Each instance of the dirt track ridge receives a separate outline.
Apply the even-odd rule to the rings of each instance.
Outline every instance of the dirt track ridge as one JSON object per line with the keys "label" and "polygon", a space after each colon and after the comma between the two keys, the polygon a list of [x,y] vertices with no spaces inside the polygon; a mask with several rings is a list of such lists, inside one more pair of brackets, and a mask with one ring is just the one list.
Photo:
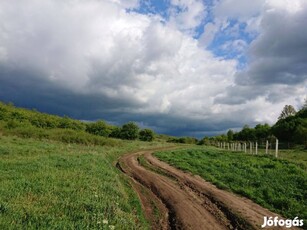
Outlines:
{"label": "dirt track ridge", "polygon": [[[146,218],[150,221],[153,229],[191,229],[195,230],[244,229],[260,229],[264,216],[283,217],[266,209],[248,199],[239,196],[224,190],[219,189],[210,183],[197,176],[192,175],[181,171],[163,162],[152,156],[153,150],[146,150],[127,154],[120,158],[118,165],[122,171],[132,178],[133,186],[140,198]],[[139,164],[138,158],[142,155],[152,169],[154,168],[158,170],[151,170]],[[286,229],[276,227],[273,229]],[[161,170],[164,173],[156,173]],[[159,216],[155,210],[158,209]]]}

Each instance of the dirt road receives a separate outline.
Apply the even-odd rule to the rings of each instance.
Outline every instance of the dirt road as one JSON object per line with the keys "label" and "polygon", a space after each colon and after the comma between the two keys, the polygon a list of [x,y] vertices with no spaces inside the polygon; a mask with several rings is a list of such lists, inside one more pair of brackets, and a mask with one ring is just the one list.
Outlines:
{"label": "dirt road", "polygon": [[[153,151],[142,151],[125,155],[119,160],[118,167],[125,173],[133,179],[133,186],[140,198],[147,218],[151,223],[153,229],[191,229],[195,230],[228,229],[261,229],[264,216],[282,217],[262,207],[247,199],[217,188],[213,185],[205,181],[200,177],[185,173],[160,161],[151,155]],[[276,227],[273,229],[286,229]]]}

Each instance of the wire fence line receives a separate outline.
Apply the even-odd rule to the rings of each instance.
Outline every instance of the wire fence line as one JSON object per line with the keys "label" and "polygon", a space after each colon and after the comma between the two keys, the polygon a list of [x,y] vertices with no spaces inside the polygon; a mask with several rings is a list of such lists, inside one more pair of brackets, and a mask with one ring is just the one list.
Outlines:
{"label": "wire fence line", "polygon": [[271,142],[267,140],[265,142],[261,141],[262,142],[254,141],[242,141],[222,142],[217,142],[216,141],[215,146],[221,149],[222,149],[235,152],[243,152],[255,155],[262,154],[270,154],[270,155],[274,154],[277,159],[278,155],[279,147],[280,144],[278,139],[276,139],[275,142]]}

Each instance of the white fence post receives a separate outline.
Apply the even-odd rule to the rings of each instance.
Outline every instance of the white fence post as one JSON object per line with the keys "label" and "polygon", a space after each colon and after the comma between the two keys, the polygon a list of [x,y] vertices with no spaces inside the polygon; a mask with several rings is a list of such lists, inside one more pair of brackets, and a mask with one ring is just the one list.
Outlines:
{"label": "white fence post", "polygon": [[258,152],[258,142],[256,142],[255,145],[255,153],[257,156]]}
{"label": "white fence post", "polygon": [[250,152],[251,155],[252,153],[252,142],[249,142]]}
{"label": "white fence post", "polygon": [[269,144],[267,139],[266,142],[266,152],[264,153],[268,154],[268,146]]}
{"label": "white fence post", "polygon": [[276,140],[276,144],[275,155],[276,159],[278,156],[278,146],[279,142],[277,138]]}

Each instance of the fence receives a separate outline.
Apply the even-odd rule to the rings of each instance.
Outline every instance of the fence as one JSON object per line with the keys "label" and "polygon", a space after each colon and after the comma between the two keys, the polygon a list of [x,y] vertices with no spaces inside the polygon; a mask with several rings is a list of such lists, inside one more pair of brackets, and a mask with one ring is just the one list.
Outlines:
{"label": "fence", "polygon": [[243,152],[256,155],[262,152],[262,153],[267,154],[275,154],[276,159],[278,156],[279,146],[279,142],[277,138],[275,142],[276,143],[270,143],[267,139],[265,143],[261,142],[259,144],[256,140],[256,142],[249,141],[245,142],[235,141],[237,142],[217,142],[216,145],[219,148],[231,151]]}

